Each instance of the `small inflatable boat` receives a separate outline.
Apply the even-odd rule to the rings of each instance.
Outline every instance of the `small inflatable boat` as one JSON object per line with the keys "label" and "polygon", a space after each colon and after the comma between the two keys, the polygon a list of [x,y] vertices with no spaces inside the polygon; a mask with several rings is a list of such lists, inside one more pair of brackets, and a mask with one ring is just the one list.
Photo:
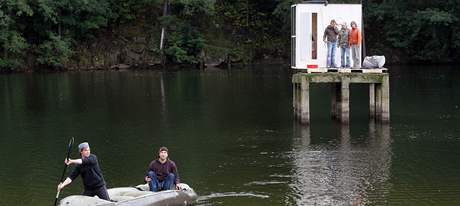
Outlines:
{"label": "small inflatable boat", "polygon": [[121,187],[108,189],[108,194],[112,201],[108,201],[98,198],[97,196],[93,197],[78,195],[74,195],[63,198],[60,202],[59,206],[161,206],[190,205],[197,199],[197,195],[192,188],[186,184],[182,183],[180,185],[181,190],[169,190],[157,192],[150,192],[147,184],[134,187]]}

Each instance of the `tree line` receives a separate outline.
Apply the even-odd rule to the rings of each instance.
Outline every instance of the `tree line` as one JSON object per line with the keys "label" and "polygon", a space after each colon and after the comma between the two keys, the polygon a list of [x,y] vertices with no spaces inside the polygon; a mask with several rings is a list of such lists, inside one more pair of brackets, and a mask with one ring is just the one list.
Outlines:
{"label": "tree line", "polygon": [[[164,62],[170,64],[198,64],[204,61],[223,61],[247,63],[276,59],[287,63],[290,53],[290,5],[301,2],[297,0],[67,0],[1,0],[0,5],[0,71],[11,71],[27,69],[83,67],[103,61],[100,65],[105,66],[116,63],[123,63],[126,53],[124,47],[140,42],[137,55],[146,56],[137,61],[157,62],[163,57]],[[386,55],[388,60],[395,63],[455,63],[460,55],[460,37],[459,32],[460,5],[458,0],[433,1],[427,0],[362,0],[367,53]],[[159,42],[161,27],[166,28],[166,39],[164,49],[159,50]],[[100,55],[95,58],[91,51],[104,44]],[[117,44],[120,51],[115,58],[109,55]],[[361,3],[355,0],[341,0],[328,3]],[[163,15],[164,4],[167,4],[167,14]]]}

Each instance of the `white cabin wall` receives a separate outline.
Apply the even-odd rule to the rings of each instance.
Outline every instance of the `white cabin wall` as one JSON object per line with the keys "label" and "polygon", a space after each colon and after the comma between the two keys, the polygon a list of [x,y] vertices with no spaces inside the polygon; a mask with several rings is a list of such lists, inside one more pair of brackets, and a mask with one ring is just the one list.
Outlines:
{"label": "white cabin wall", "polygon": [[[306,67],[308,61],[310,61],[311,57],[310,53],[308,52],[311,50],[311,46],[308,44],[312,42],[310,41],[306,37],[310,32],[309,26],[304,26],[305,22],[309,22],[311,18],[310,17],[306,12],[301,9],[297,11],[297,34],[296,39],[297,37],[297,43],[296,47],[297,51],[297,64],[295,64],[299,67]],[[299,39],[299,35],[300,33],[300,37]]]}

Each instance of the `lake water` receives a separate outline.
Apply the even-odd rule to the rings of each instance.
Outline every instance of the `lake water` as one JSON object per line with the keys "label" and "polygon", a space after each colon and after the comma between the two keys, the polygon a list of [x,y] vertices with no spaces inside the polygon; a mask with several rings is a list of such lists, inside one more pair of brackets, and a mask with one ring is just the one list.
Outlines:
{"label": "lake water", "polygon": [[[158,71],[102,71],[43,74],[17,74],[0,76],[0,205],[49,205],[53,203],[69,139],[74,136],[77,143],[89,141],[93,153],[98,156],[108,187],[132,186],[142,183],[148,163],[154,158],[160,146],[168,146],[170,158],[178,164],[181,180],[194,188],[200,197],[197,205],[460,205],[460,199],[460,84],[460,70],[448,67],[390,67],[391,107],[391,123],[385,127],[368,121],[367,85],[351,85],[351,126],[340,126],[329,118],[329,87],[325,85],[313,85],[311,89],[311,127],[305,127],[293,121],[291,72],[283,66],[258,66],[250,69],[164,72]],[[63,191],[61,197],[79,193],[83,190],[79,179]],[[79,157],[75,146],[71,157]]]}

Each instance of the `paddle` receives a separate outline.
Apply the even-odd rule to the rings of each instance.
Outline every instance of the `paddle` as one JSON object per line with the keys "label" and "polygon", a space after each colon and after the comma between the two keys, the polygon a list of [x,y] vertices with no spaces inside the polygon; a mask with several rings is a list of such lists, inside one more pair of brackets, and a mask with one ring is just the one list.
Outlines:
{"label": "paddle", "polygon": [[[74,138],[72,137],[69,141],[67,153],[66,159],[69,159],[72,146],[74,142]],[[65,173],[68,166],[66,165],[68,164],[64,164],[64,168],[60,179],[60,183],[62,183],[64,179]],[[57,202],[60,192],[60,190],[58,190],[56,196],[54,204],[54,206],[56,206]]]}

